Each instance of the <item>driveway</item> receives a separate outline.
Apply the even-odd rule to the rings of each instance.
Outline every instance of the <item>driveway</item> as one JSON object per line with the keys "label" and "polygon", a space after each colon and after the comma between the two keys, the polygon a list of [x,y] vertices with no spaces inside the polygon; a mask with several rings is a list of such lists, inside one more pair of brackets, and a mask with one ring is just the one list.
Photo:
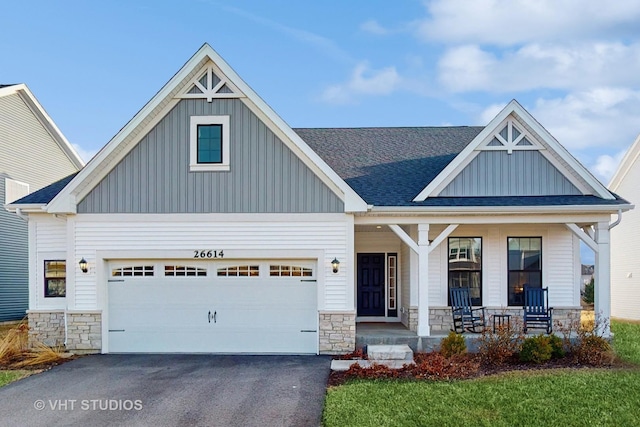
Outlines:
{"label": "driveway", "polygon": [[139,426],[319,426],[320,422],[327,380],[330,368],[330,358],[321,356],[244,356],[210,355],[95,355],[81,358],[0,388],[0,426],[49,426],[53,425],[104,426],[122,425]]}

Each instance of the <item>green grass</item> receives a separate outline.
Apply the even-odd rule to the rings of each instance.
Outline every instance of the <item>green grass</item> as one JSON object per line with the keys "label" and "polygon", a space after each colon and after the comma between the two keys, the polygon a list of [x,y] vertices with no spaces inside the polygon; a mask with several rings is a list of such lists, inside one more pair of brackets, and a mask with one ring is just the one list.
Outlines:
{"label": "green grass", "polygon": [[[431,382],[388,380],[371,381],[359,380],[328,390],[323,418],[324,426],[444,426],[636,426],[640,425],[640,366],[632,369],[602,370],[587,369],[520,372],[480,379],[452,382]],[[622,360],[640,365],[640,324],[613,321],[611,327],[615,334],[614,348]]]}
{"label": "green grass", "polygon": [[12,382],[23,378],[33,373],[33,371],[17,370],[0,370],[0,387]]}

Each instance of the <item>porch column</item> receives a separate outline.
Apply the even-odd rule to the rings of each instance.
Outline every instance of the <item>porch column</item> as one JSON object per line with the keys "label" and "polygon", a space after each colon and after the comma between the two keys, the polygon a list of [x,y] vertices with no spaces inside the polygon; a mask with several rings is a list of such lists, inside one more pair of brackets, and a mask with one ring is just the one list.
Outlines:
{"label": "porch column", "polygon": [[429,259],[429,242],[428,238],[429,228],[429,224],[418,224],[418,285],[418,319],[417,332],[418,336],[430,336],[429,317],[428,288]]}
{"label": "porch column", "polygon": [[607,323],[601,326],[600,332],[606,337],[610,337],[610,316],[611,312],[610,308],[611,304],[610,267],[610,234],[608,222],[598,222],[596,226],[596,239],[598,246],[598,250],[595,255],[595,289],[594,293],[595,304],[594,308],[596,317]]}

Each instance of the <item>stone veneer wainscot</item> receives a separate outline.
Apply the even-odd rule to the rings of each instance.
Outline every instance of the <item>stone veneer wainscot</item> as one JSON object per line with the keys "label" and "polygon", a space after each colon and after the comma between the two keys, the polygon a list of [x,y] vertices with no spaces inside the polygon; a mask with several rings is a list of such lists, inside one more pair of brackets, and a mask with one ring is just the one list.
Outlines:
{"label": "stone veneer wainscot", "polygon": [[356,326],[355,320],[356,316],[356,312],[319,312],[319,354],[342,354],[350,352],[355,349]]}

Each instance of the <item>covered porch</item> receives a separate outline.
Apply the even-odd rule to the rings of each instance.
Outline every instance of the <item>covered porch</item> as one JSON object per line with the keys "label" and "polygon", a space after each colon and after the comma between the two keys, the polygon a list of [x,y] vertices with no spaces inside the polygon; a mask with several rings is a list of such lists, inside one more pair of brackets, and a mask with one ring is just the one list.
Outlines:
{"label": "covered porch", "polygon": [[506,313],[515,317],[522,316],[522,291],[525,284],[549,288],[550,305],[554,308],[554,319],[561,320],[580,313],[581,241],[595,251],[595,312],[604,319],[610,318],[609,239],[610,217],[608,213],[553,214],[548,212],[539,214],[505,214],[482,212],[442,216],[421,217],[417,215],[374,215],[370,213],[355,217],[354,292],[356,311],[356,346],[360,348],[362,343],[378,344],[409,343],[412,348],[430,350],[453,328],[448,298],[449,286],[469,286],[474,293],[474,305],[487,307],[487,315]]}

